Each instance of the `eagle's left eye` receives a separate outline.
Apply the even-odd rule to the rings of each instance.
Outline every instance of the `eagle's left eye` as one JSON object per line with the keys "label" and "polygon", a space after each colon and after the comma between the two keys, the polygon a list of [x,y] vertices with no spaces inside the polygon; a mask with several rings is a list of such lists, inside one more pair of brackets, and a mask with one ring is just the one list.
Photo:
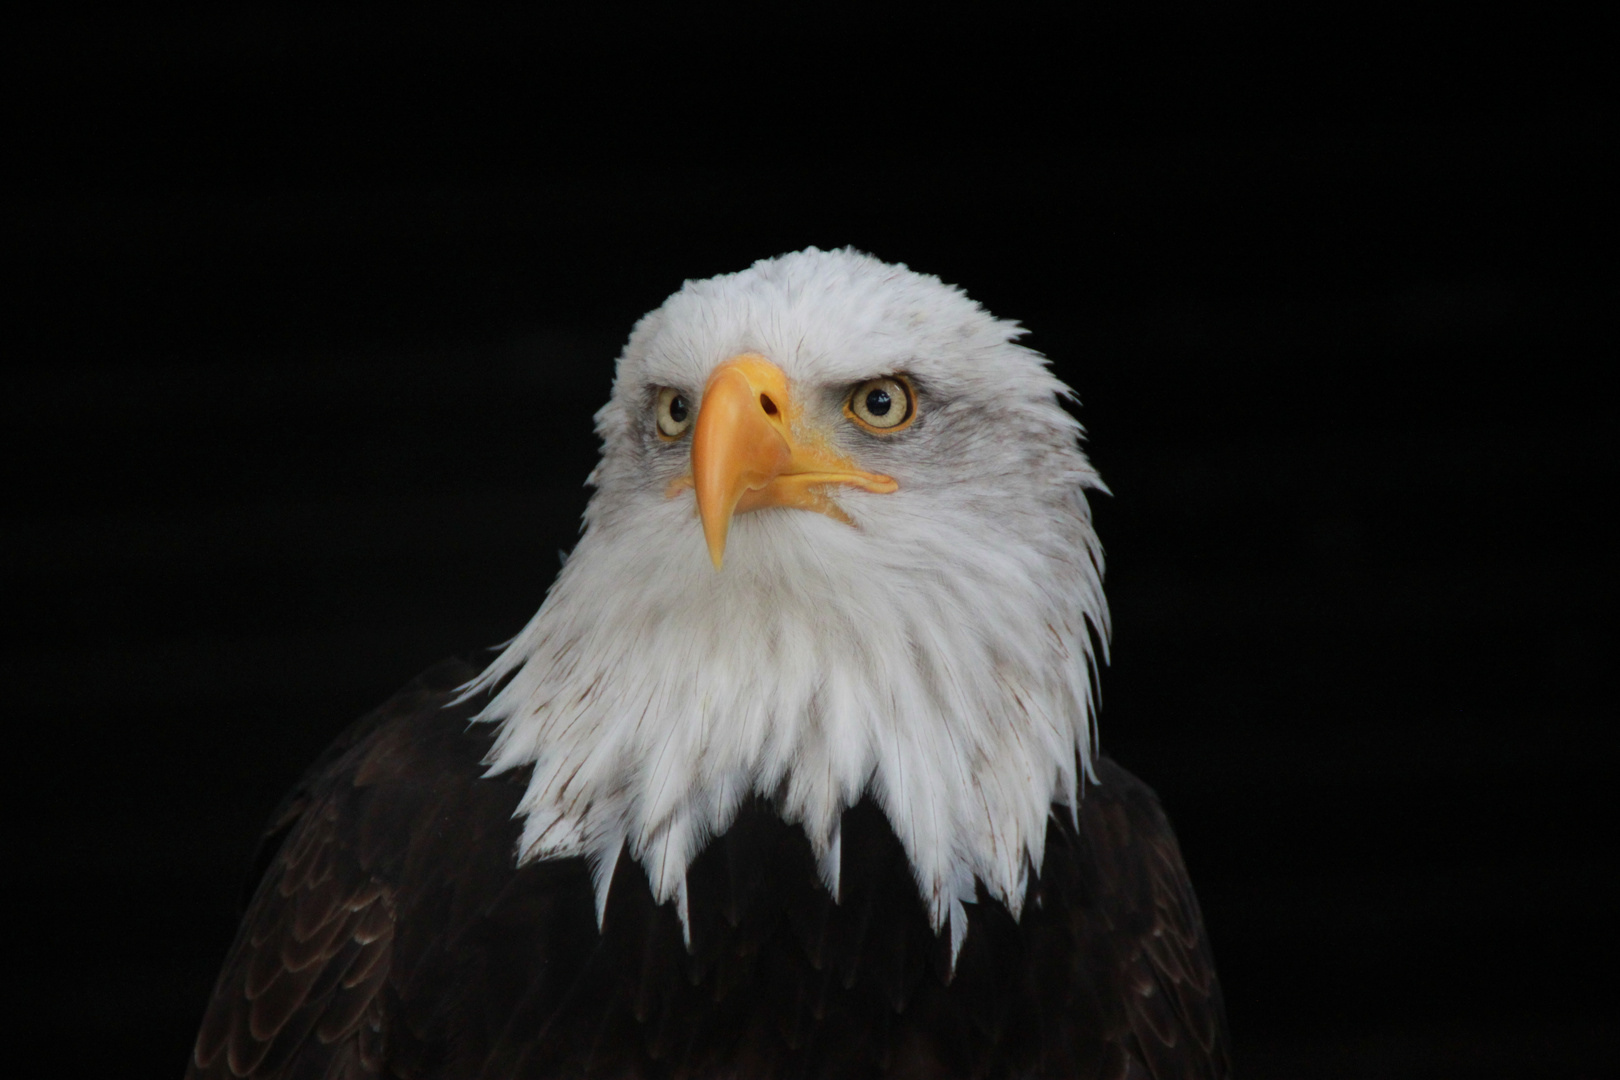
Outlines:
{"label": "eagle's left eye", "polygon": [[659,392],[656,408],[656,424],[659,436],[666,441],[672,441],[679,438],[690,428],[692,421],[691,409],[687,399],[680,391],[674,388],[664,387]]}
{"label": "eagle's left eye", "polygon": [[902,376],[887,376],[866,381],[856,386],[852,391],[845,407],[845,413],[866,429],[881,434],[889,434],[904,428],[915,418],[916,407],[911,384]]}

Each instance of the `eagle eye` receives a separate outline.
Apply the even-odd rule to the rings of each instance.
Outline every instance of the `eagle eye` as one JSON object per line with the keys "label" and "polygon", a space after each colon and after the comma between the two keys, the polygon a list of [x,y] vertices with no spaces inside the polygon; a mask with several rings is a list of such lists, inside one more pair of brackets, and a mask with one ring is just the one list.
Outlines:
{"label": "eagle eye", "polygon": [[673,441],[679,438],[690,428],[692,421],[691,409],[685,394],[674,388],[665,387],[659,390],[655,413],[657,430],[660,438],[666,441]]}
{"label": "eagle eye", "polygon": [[865,429],[880,434],[891,434],[909,425],[916,417],[915,395],[910,383],[904,376],[885,376],[863,382],[854,387],[845,405],[845,413]]}

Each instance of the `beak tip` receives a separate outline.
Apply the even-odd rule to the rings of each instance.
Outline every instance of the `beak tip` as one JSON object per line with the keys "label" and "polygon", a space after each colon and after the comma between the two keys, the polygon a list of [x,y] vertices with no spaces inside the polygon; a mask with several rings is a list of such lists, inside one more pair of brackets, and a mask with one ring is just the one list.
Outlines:
{"label": "beak tip", "polygon": [[722,535],[717,538],[707,538],[711,541],[706,545],[714,567],[717,572],[722,569],[726,543],[726,537]]}

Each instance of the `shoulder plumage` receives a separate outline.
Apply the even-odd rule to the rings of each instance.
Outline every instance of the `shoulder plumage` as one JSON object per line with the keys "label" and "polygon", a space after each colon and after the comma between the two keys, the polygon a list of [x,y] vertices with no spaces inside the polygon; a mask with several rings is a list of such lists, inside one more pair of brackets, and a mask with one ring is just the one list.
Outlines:
{"label": "shoulder plumage", "polygon": [[840,896],[824,888],[808,839],[766,799],[748,799],[729,830],[698,853],[690,870],[690,930],[626,854],[615,863],[612,894],[599,931],[589,874],[581,858],[515,865],[521,778],[482,776],[489,728],[466,723],[472,705],[446,707],[470,669],[445,666],[418,680],[339,739],[275,818],[266,870],[212,998],[189,1077],[372,1076],[395,1070],[422,1075],[784,1076],[875,1077],[901,1059],[918,1076],[1086,1075],[1225,1076],[1224,1020],[1206,939],[1172,834],[1152,792],[1104,758],[1077,815],[1052,808],[1044,870],[1032,876],[1021,919],[984,891],[966,910],[972,927],[956,965],[932,929],[903,847],[884,813],[868,798],[844,814]]}

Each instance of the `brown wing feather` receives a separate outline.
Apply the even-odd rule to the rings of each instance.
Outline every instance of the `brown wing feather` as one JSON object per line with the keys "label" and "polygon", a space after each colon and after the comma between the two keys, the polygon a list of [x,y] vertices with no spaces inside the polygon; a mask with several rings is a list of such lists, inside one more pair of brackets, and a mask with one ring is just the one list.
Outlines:
{"label": "brown wing feather", "polygon": [[[1076,960],[1112,953],[1119,983],[1120,1014],[1109,1027],[1109,1036],[1123,1051],[1125,1075],[1139,1075],[1161,1080],[1225,1077],[1231,1073],[1223,1000],[1200,910],[1171,827],[1153,791],[1107,758],[1098,764],[1099,784],[1087,788],[1079,818],[1076,860],[1086,879],[1089,902],[1081,898],[1070,910],[1076,922]],[[1099,940],[1094,927],[1104,928],[1106,941]],[[1066,822],[1060,822],[1060,834],[1071,834]]]}
{"label": "brown wing feather", "polygon": [[326,807],[319,806],[303,820],[263,884],[219,980],[196,1045],[191,1075],[202,1077],[277,1076],[292,1060],[333,1056],[336,1047],[354,1039],[369,1018],[376,1027],[379,991],[388,973],[394,933],[393,890],[364,872],[344,847]]}
{"label": "brown wing feather", "polygon": [[369,1017],[375,1026],[379,992],[388,973],[394,934],[394,890],[364,872],[344,844],[329,804],[318,804],[304,817],[263,882],[236,945],[220,977],[195,1049],[192,1075],[199,1077],[277,1076],[292,1060],[331,1057],[339,1046],[354,1039]]}
{"label": "brown wing feather", "polygon": [[211,996],[186,1076],[195,1078],[358,1077],[377,1075],[382,1066],[387,1007],[383,994],[393,963],[398,913],[397,882],[390,859],[368,860],[357,844],[356,810],[369,810],[358,797],[357,774],[388,746],[375,735],[404,718],[443,706],[443,690],[473,673],[463,665],[441,665],[339,737],[273,815],[256,860],[261,874],[243,923]]}

